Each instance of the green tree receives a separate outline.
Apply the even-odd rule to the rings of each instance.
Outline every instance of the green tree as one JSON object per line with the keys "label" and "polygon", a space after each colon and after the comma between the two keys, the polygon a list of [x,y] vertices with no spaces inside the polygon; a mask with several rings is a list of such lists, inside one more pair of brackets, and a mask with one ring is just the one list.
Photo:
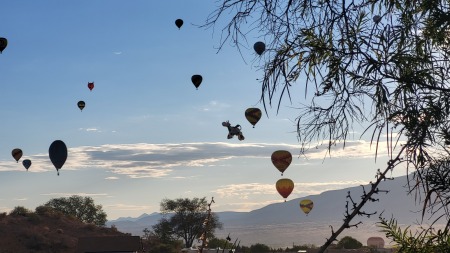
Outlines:
{"label": "green tree", "polygon": [[[76,195],[67,198],[66,197],[50,199],[44,206],[52,208],[68,216],[72,216],[77,218],[83,222],[87,223],[91,223],[100,226],[104,226],[107,220],[107,215],[102,209],[102,205],[96,205],[91,197],[84,197]],[[43,210],[40,207],[39,210]]]}
{"label": "green tree", "polygon": [[[199,239],[205,228],[203,224],[208,216],[207,212],[208,208],[208,204],[205,197],[201,198],[195,198],[191,199],[185,198],[180,198],[173,200],[167,199],[163,199],[160,205],[161,212],[167,216],[153,227],[162,229],[156,234],[161,235],[165,235],[166,232],[170,232],[175,238],[182,238],[185,243],[185,247],[191,247],[195,239]],[[208,227],[206,229],[207,235],[206,233],[207,238],[213,237],[215,229],[222,228],[222,224],[219,221],[218,216],[212,213],[208,223]]]}
{"label": "green tree", "polygon": [[[302,153],[308,155],[308,149],[324,144],[330,155],[337,144],[344,146],[352,138],[355,127],[362,127],[360,138],[367,138],[375,148],[375,158],[381,151],[379,147],[387,147],[385,153],[389,159],[385,168],[378,169],[375,180],[356,203],[351,199],[342,226],[334,230],[319,252],[324,252],[343,230],[358,225],[350,223],[356,215],[372,215],[361,210],[368,201],[376,201],[374,194],[380,193],[379,184],[387,178],[387,173],[400,166],[412,172],[410,190],[422,196],[423,216],[427,211],[435,215],[434,221],[448,217],[436,214],[441,211],[446,211],[450,201],[450,151],[450,73],[450,4],[449,0],[423,1],[397,0],[362,0],[358,1],[314,0],[281,1],[275,0],[220,0],[218,7],[207,19],[203,27],[212,27],[217,24],[224,25],[219,49],[231,41],[240,50],[252,36],[265,41],[267,50],[260,58],[263,75],[261,79],[261,100],[266,110],[274,105],[278,111],[284,99],[298,99],[300,103],[297,114],[297,131]],[[291,96],[291,88],[299,84],[304,87],[304,94],[298,97]],[[448,229],[440,232],[448,234]]]}
{"label": "green tree", "polygon": [[144,252],[149,253],[178,253],[180,252],[183,245],[183,242],[180,240],[166,241],[162,241],[161,238],[152,231],[147,228],[143,230],[144,234],[142,237],[142,243],[144,248]]}
{"label": "green tree", "polygon": [[258,253],[271,252],[271,248],[268,246],[264,244],[258,243],[256,244],[254,244],[250,246],[250,253]]}
{"label": "green tree", "polygon": [[9,215],[16,216],[26,216],[32,213],[32,211],[22,206],[17,206],[12,210],[10,211]]}
{"label": "green tree", "polygon": [[336,248],[341,249],[358,249],[362,247],[363,246],[361,242],[350,236],[345,236],[338,242]]}

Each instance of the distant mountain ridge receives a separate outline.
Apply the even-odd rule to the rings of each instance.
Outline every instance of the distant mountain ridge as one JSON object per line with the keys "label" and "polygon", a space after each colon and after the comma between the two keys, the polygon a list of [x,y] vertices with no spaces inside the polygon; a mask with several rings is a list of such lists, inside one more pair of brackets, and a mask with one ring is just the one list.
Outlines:
{"label": "distant mountain ridge", "polygon": [[[304,244],[312,244],[321,245],[330,234],[331,225],[335,230],[341,225],[344,218],[345,204],[350,199],[346,198],[349,191],[354,201],[359,201],[363,191],[363,187],[359,186],[337,190],[327,191],[317,195],[312,195],[269,205],[249,212],[215,212],[225,227],[215,232],[218,237],[226,237],[230,232],[230,237],[239,238],[242,245],[249,246],[259,242],[275,247]],[[383,233],[377,232],[380,230],[376,225],[379,213],[383,212],[383,217],[389,218],[393,216],[398,219],[399,224],[405,224],[412,225],[421,220],[421,205],[416,205],[413,196],[407,196],[407,191],[404,187],[407,183],[407,177],[404,176],[382,182],[379,187],[380,190],[389,190],[388,194],[381,192],[375,196],[380,201],[367,203],[363,211],[370,213],[377,212],[369,218],[365,216],[359,216],[354,219],[352,225],[360,221],[364,223],[356,228],[347,229],[344,234],[355,237],[365,244],[369,236],[379,236],[384,237]],[[150,228],[162,218],[161,213],[154,213],[150,215],[142,215],[137,219],[108,221],[107,225],[114,225],[121,231],[130,233],[134,235],[142,235],[145,228]],[[299,208],[299,201],[306,198],[311,199],[314,203],[314,207],[307,217]],[[366,185],[365,192],[369,190],[371,186]]]}

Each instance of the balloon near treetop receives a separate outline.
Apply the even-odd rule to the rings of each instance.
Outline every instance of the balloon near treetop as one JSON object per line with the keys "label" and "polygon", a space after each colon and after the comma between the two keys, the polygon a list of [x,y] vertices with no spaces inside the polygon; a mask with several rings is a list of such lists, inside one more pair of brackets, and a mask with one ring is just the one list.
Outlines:
{"label": "balloon near treetop", "polygon": [[301,200],[299,204],[302,211],[307,215],[308,215],[311,210],[312,210],[314,206],[313,201],[312,201],[309,199],[303,199],[305,200]]}
{"label": "balloon near treetop", "polygon": [[16,148],[11,151],[13,152],[11,152],[13,157],[16,161],[17,162],[19,161],[23,154],[22,150],[18,148]]}
{"label": "balloon near treetop", "polygon": [[56,169],[57,171],[58,177],[59,175],[59,171],[62,167],[64,164],[66,160],[68,155],[67,148],[64,142],[60,140],[54,140],[56,141],[52,142],[49,148],[49,157],[52,163]]}
{"label": "balloon near treetop", "polygon": [[258,108],[248,108],[247,110],[246,108],[245,115],[246,118],[253,126],[254,129],[255,125],[260,119],[262,115],[262,113],[260,109]]}
{"label": "balloon near treetop", "polygon": [[294,184],[292,180],[287,178],[281,178],[283,179],[279,179],[276,183],[276,188],[278,192],[285,200],[286,202],[286,198],[290,195],[294,188]]}
{"label": "balloon near treetop", "polygon": [[278,150],[274,152],[273,152],[271,156],[271,159],[273,164],[281,173],[282,176],[283,174],[283,172],[288,168],[292,161],[292,156],[290,152],[285,150]]}
{"label": "balloon near treetop", "polygon": [[254,45],[254,49],[257,54],[260,55],[265,51],[265,43],[264,43],[260,41],[256,42]]}

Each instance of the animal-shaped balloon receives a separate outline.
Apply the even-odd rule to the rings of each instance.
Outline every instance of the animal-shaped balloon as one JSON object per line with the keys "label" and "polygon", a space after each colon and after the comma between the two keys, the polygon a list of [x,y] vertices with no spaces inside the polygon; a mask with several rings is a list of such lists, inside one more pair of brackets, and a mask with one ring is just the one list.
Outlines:
{"label": "animal-shaped balloon", "polygon": [[240,141],[244,140],[245,138],[242,133],[241,131],[241,127],[240,125],[232,126],[231,125],[228,120],[227,122],[222,122],[222,126],[227,127],[227,128],[229,132],[227,136],[228,140],[229,139],[233,138],[233,136],[237,136]]}

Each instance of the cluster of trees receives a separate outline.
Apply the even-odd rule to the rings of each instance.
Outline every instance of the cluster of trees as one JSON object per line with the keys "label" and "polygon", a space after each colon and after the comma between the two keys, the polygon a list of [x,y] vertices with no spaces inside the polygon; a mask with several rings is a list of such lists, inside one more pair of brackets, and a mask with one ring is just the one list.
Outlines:
{"label": "cluster of trees", "polygon": [[[104,226],[107,220],[107,215],[102,209],[102,205],[96,205],[91,197],[85,197],[74,195],[70,197],[66,197],[56,198],[50,200],[46,203],[35,208],[35,213],[43,215],[63,215],[77,219],[85,223],[93,224],[99,226]],[[32,213],[32,211],[22,206],[17,206],[8,214],[13,215],[18,215],[25,216]]]}
{"label": "cluster of trees", "polygon": [[[375,180],[358,201],[348,195],[343,225],[337,229],[331,229],[331,235],[321,247],[320,252],[324,252],[344,230],[357,226],[352,221],[356,215],[374,215],[377,210],[365,213],[362,209],[368,201],[377,201],[376,194],[382,191],[381,184],[394,169],[406,169],[410,179],[409,190],[417,196],[418,204],[423,207],[422,219],[426,213],[432,216],[430,223],[415,233],[407,229],[402,231],[397,225],[395,217],[387,220],[380,216],[379,226],[384,230],[387,237],[399,245],[399,252],[450,252],[450,130],[450,12],[450,0],[360,0],[356,1],[316,0],[283,1],[273,0],[219,0],[217,8],[207,19],[203,27],[221,26],[220,48],[229,43],[241,50],[253,36],[265,41],[267,51],[258,57],[263,75],[261,79],[261,100],[266,110],[273,105],[279,110],[282,101],[287,97],[291,102],[298,99],[297,131],[302,153],[308,155],[308,149],[321,144],[326,145],[331,156],[336,145],[348,142],[356,128],[362,127],[360,138],[367,137],[375,151],[374,156],[380,156],[381,147],[386,147],[385,155],[390,159],[384,168],[377,168]],[[296,85],[304,87],[304,94],[298,95],[291,94],[291,88]],[[434,227],[437,222],[446,224],[445,228]]]}

